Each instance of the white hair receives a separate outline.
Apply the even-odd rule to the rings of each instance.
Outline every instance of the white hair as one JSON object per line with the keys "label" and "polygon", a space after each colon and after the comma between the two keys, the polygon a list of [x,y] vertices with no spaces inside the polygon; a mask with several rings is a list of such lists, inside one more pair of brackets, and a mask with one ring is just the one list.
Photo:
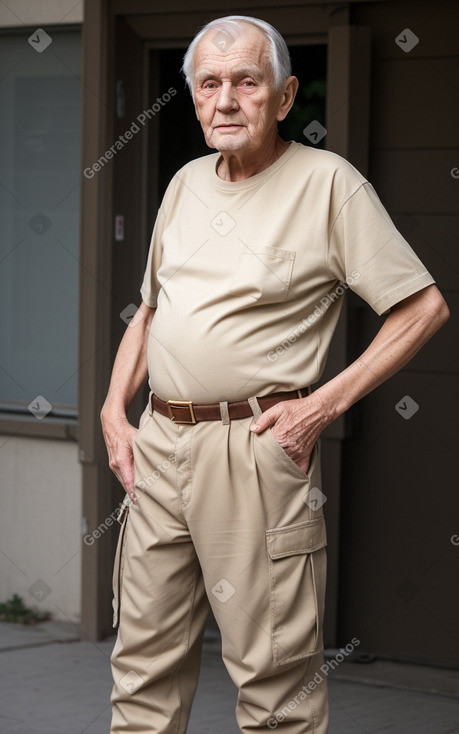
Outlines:
{"label": "white hair", "polygon": [[197,46],[205,34],[212,29],[219,31],[233,40],[241,33],[243,24],[250,24],[257,27],[264,33],[269,45],[269,59],[273,74],[275,88],[278,92],[285,81],[291,74],[291,63],[288,48],[281,34],[270,24],[262,20],[247,16],[233,15],[214,19],[200,29],[190,44],[183,58],[182,72],[184,72],[186,83],[193,95],[193,89],[192,85],[194,70],[194,56]]}

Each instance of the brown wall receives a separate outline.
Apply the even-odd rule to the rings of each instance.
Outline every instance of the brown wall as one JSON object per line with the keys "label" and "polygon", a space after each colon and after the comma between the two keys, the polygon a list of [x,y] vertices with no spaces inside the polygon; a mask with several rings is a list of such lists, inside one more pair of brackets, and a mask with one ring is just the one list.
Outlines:
{"label": "brown wall", "polygon": [[[459,549],[450,539],[459,529],[459,495],[457,489],[459,431],[456,416],[459,394],[459,359],[457,314],[459,261],[459,180],[451,176],[451,169],[459,168],[458,131],[459,44],[457,38],[459,7],[456,2],[420,2],[363,3],[352,6],[351,23],[372,27],[372,67],[369,177],[397,225],[434,276],[452,311],[451,320],[406,367],[352,410],[352,437],[345,442],[342,493],[339,635],[341,644],[357,635],[363,649],[384,655],[457,662],[459,648],[457,628],[459,609],[457,590],[457,567]],[[350,357],[362,351],[383,322],[355,301],[349,311],[354,339],[349,345]],[[393,39],[408,26],[421,39],[408,54],[400,49]],[[420,409],[407,421],[394,408],[406,394],[415,400]]]}

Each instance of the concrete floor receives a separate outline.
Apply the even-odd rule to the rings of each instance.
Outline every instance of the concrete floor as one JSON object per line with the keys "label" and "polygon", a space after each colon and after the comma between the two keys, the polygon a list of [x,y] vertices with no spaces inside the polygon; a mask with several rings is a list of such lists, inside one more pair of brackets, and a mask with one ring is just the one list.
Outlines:
{"label": "concrete floor", "polygon": [[[76,630],[68,625],[50,622],[31,627],[4,623],[0,628],[0,673],[2,682],[0,698],[0,734],[108,734],[110,719],[109,697],[111,688],[109,657],[114,640],[95,643],[78,640]],[[330,734],[396,734],[459,734],[459,672],[417,666],[376,661],[367,665],[345,662],[329,676]],[[200,682],[194,703],[188,734],[237,734],[239,730],[234,717],[236,690],[227,674],[220,657],[218,640],[209,636],[204,648]]]}

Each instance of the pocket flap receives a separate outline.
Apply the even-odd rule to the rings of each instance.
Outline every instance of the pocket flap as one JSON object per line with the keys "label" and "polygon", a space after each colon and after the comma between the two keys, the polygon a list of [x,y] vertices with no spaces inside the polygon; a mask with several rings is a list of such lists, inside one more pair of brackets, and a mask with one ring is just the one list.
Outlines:
{"label": "pocket flap", "polygon": [[269,554],[272,560],[288,556],[300,554],[311,553],[325,546],[327,542],[325,518],[323,516],[292,525],[277,529],[266,530],[266,534]]}

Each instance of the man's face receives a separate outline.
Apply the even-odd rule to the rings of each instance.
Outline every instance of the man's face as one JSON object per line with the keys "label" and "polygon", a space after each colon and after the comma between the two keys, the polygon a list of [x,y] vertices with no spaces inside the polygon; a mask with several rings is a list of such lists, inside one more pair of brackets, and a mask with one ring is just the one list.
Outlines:
{"label": "man's face", "polygon": [[[286,116],[279,112],[283,96],[282,91],[276,93],[268,55],[269,45],[263,33],[259,29],[245,24],[234,42],[225,34],[210,30],[199,43],[195,52],[193,88],[196,113],[202,127],[207,145],[220,151],[247,151],[253,153],[262,148],[264,143],[276,128],[277,120]],[[222,41],[221,46],[217,45],[218,41]]]}

